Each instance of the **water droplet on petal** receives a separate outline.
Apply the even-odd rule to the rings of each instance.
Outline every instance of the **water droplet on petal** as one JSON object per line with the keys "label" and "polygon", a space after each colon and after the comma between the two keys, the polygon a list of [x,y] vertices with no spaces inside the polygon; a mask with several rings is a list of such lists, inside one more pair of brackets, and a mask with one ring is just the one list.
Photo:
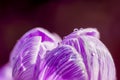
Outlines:
{"label": "water droplet on petal", "polygon": [[90,54],[93,56],[95,56],[95,53]]}
{"label": "water droplet on petal", "polygon": [[75,27],[74,32],[79,30],[77,29],[79,28],[76,28]]}

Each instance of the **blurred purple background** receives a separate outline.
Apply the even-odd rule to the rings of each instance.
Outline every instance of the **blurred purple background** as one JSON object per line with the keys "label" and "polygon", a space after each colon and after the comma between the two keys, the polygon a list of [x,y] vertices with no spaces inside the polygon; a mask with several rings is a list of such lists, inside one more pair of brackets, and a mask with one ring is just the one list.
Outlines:
{"label": "blurred purple background", "polygon": [[9,57],[10,53],[16,42],[24,33],[31,29],[35,27],[42,27],[50,31],[50,32],[54,32],[58,33],[61,37],[63,37],[68,34],[72,32],[74,28],[78,28],[95,27],[98,29],[101,35],[101,39],[108,48],[110,51],[115,63],[117,71],[117,76],[118,80],[120,80],[120,57],[119,49],[120,51],[120,1],[110,0],[53,0],[55,1],[51,0],[0,0],[0,36],[1,34],[0,41],[0,66],[1,66],[8,62]]}

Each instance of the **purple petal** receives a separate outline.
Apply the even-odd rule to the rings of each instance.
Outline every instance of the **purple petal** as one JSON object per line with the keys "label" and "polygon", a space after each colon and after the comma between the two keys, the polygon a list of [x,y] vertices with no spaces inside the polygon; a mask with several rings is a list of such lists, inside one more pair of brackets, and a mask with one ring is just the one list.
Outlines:
{"label": "purple petal", "polygon": [[89,36],[99,38],[99,33],[96,28],[85,28],[87,29],[80,28],[82,29],[77,29],[75,28],[73,32],[67,36],[64,37],[68,39],[71,38],[75,38],[79,36]]}
{"label": "purple petal", "polygon": [[41,28],[37,28],[33,29],[27,32],[17,43],[12,52],[10,59],[11,65],[12,63],[13,71],[13,78],[16,80],[37,80],[38,76],[38,75],[42,61],[47,50],[50,50],[57,46],[57,44],[59,40],[58,39],[54,39],[56,38],[51,34],[45,30]]}
{"label": "purple petal", "polygon": [[110,53],[103,43],[99,40],[99,32],[95,29],[90,28],[88,29],[84,29],[75,31],[69,35],[65,37],[63,41],[62,40],[62,44],[70,45],[74,47],[81,55],[83,59],[83,61],[85,65],[89,79],[92,80],[116,80],[116,75],[115,66],[111,55],[110,54]]}
{"label": "purple petal", "polygon": [[74,32],[64,38],[64,39],[60,45],[56,44],[61,41],[61,40],[58,35],[55,34],[53,35],[47,31],[41,28],[36,28],[34,29],[29,31],[19,40],[14,48],[10,57],[10,63],[12,64],[11,66],[13,67],[12,71],[13,79],[16,80],[114,80],[116,79],[116,75],[115,66],[111,55],[110,54],[110,53],[103,43],[99,40],[99,32],[95,29],[90,28],[86,29],[76,30],[75,28]]}
{"label": "purple petal", "polygon": [[4,65],[1,69],[0,67],[0,80],[13,80],[12,77],[12,73],[11,75],[12,71],[12,67],[8,64]]}
{"label": "purple petal", "polygon": [[88,80],[88,76],[86,72],[85,66],[83,62],[83,60],[80,54],[73,48],[71,46],[63,45],[64,46],[59,46],[51,51],[50,51],[46,53],[45,62],[43,65],[43,69],[40,72],[39,76],[39,80]]}

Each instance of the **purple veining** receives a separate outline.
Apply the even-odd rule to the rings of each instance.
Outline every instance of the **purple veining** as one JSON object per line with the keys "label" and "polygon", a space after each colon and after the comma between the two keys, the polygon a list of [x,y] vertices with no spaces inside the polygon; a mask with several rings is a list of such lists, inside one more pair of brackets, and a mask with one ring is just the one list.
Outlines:
{"label": "purple veining", "polygon": [[[42,28],[36,28],[31,30],[26,33],[19,39],[11,53],[10,60],[8,64],[0,70],[0,80],[9,80],[7,79],[14,80],[116,80],[116,74],[115,65],[111,55],[109,51],[105,45],[101,42],[99,38],[100,38],[99,33],[96,29],[92,28],[82,29],[74,29],[74,31],[70,34],[64,37],[64,38],[61,42],[61,38],[58,35],[54,33],[54,34],[49,33],[48,31]],[[5,72],[9,71],[11,75],[9,75]]]}
{"label": "purple veining", "polygon": [[[116,80],[115,74],[116,76],[115,66],[112,58],[109,51],[108,50],[105,46],[99,39],[99,35],[98,31],[93,29],[94,30],[90,29],[92,31],[90,32],[89,29],[84,30],[86,29],[82,30],[84,31],[80,30],[78,30],[65,37],[63,41],[61,42],[64,44],[72,46],[82,55],[84,62],[84,63],[86,67],[87,73],[88,71],[89,80]],[[88,32],[93,33],[94,31],[94,35],[86,35],[86,34],[90,33]],[[113,70],[109,70],[110,66],[112,69]]]}
{"label": "purple veining", "polygon": [[79,80],[83,79],[81,80],[88,80],[87,74],[85,68],[85,67],[81,58],[82,58],[76,50],[70,46],[64,46],[66,45],[58,47],[47,53],[46,57],[45,59],[46,63],[45,67],[46,66],[49,68],[45,70],[49,71],[46,73],[45,80],[67,80],[65,79],[70,80],[75,80],[75,79]]}

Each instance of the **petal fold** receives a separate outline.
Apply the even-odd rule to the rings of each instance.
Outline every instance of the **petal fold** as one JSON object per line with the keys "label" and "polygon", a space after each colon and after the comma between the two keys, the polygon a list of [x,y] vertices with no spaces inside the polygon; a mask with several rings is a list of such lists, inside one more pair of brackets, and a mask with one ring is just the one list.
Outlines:
{"label": "petal fold", "polygon": [[88,28],[89,29],[84,29],[76,30],[72,33],[64,38],[62,42],[62,44],[67,45],[69,45],[75,48],[79,53],[82,57],[86,68],[89,79],[90,80],[116,80],[116,72],[114,62],[111,55],[109,51],[106,47],[99,39],[99,33],[96,29]]}
{"label": "petal fold", "polygon": [[54,34],[49,33],[47,30],[40,28],[37,28],[33,29],[29,31],[24,35],[23,35],[17,43],[12,52],[10,58],[11,65],[13,68],[12,73],[14,80],[38,80],[38,75],[40,68],[41,70],[42,61],[47,50],[50,50],[56,47],[58,42],[60,39],[59,40],[57,36],[57,40],[53,35]]}

